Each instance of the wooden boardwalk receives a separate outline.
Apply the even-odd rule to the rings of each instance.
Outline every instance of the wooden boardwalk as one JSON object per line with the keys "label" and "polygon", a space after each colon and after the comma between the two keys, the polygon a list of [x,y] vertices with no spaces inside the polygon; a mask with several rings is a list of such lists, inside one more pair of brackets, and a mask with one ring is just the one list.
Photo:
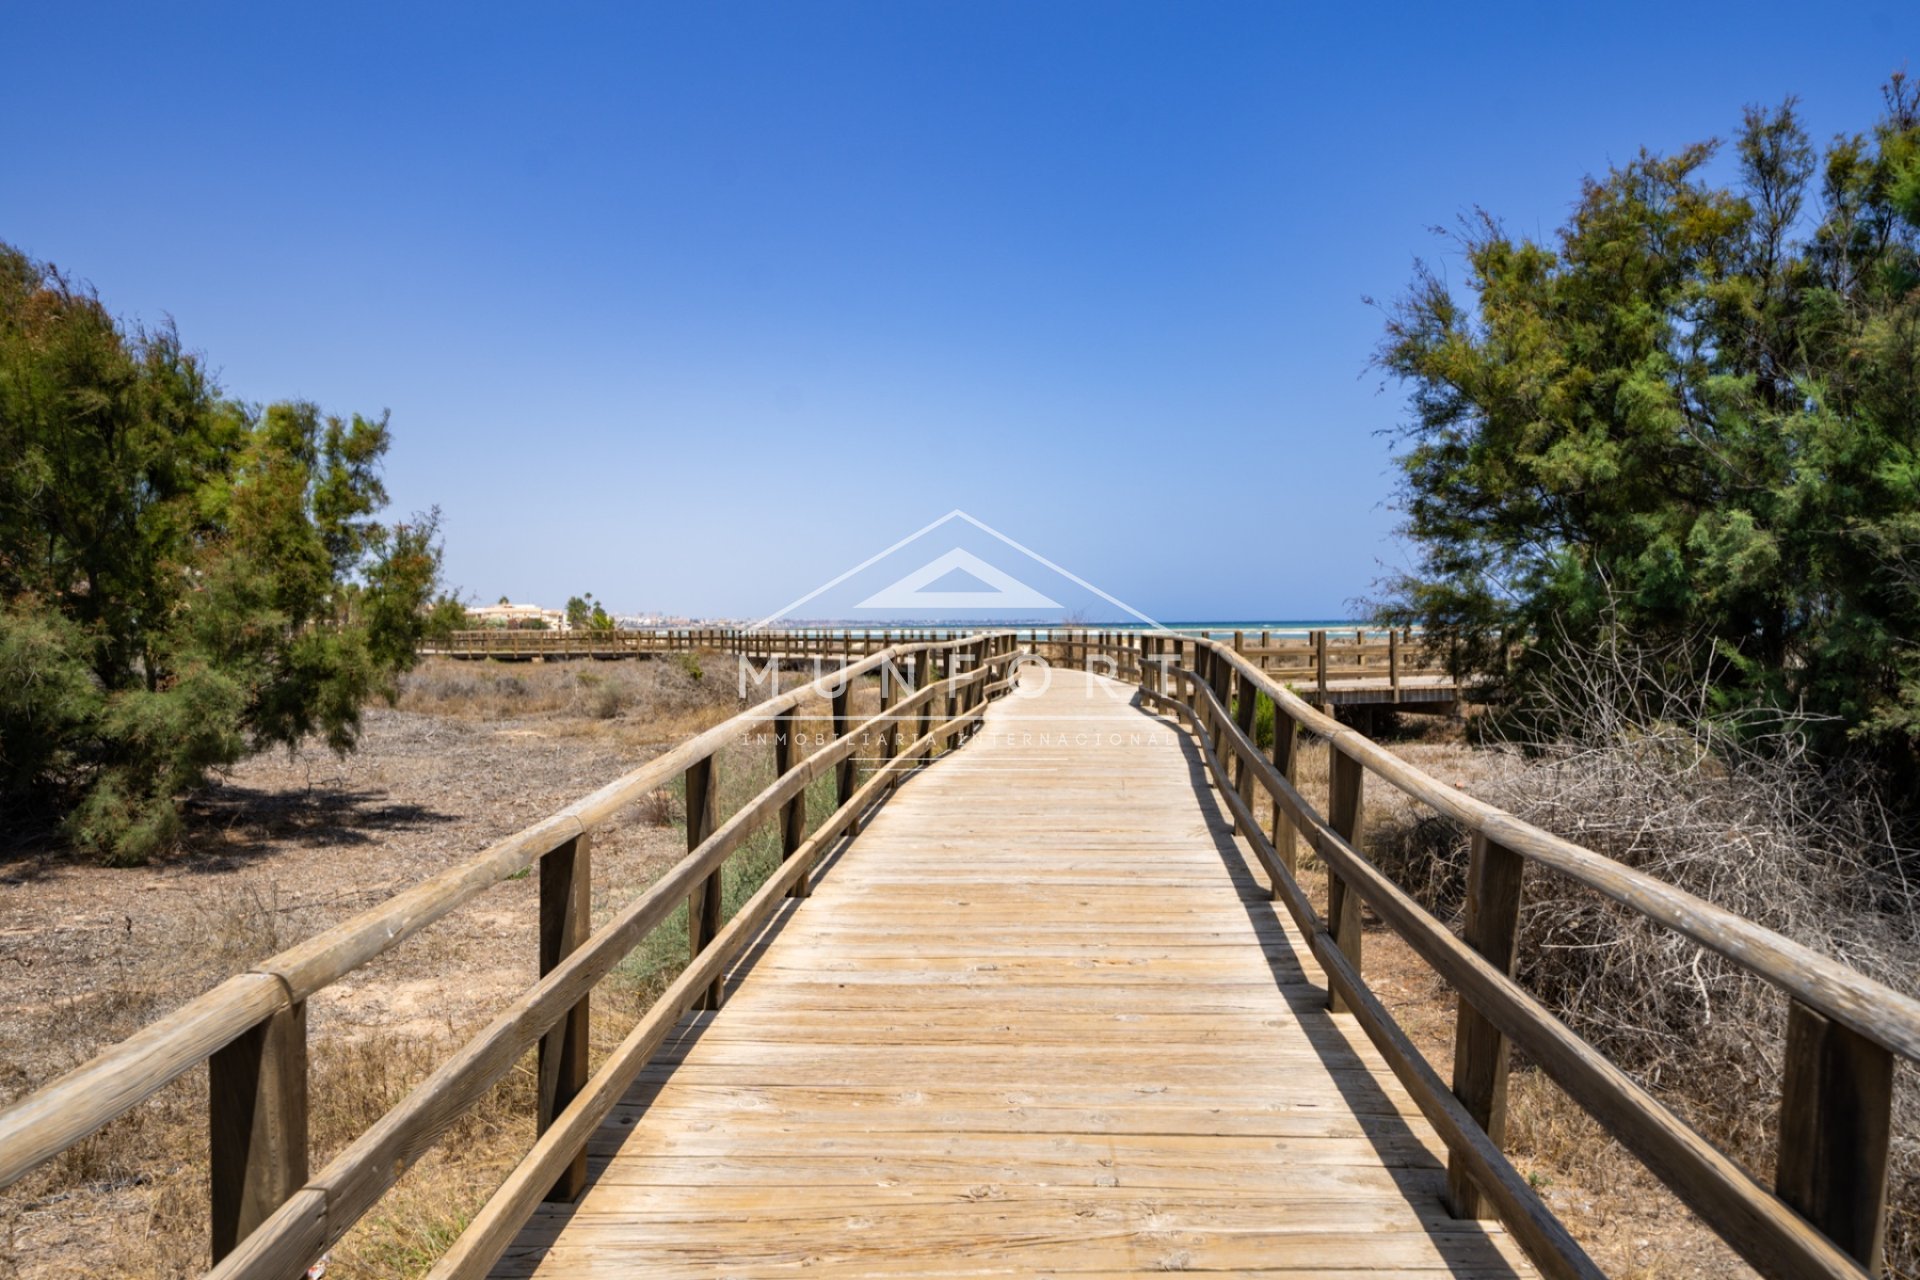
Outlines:
{"label": "wooden boardwalk", "polygon": [[[433,1264],[427,1280],[509,1277],[1115,1275],[1176,1269],[1327,1280],[1372,1275],[1522,1276],[1599,1280],[1605,1274],[1504,1153],[1507,1062],[1515,1049],[1768,1280],[1872,1280],[1883,1271],[1891,1155],[1913,1139],[1894,1122],[1895,1066],[1920,1061],[1920,1001],[1725,909],[1459,792],[1311,704],[1281,647],[1168,633],[1047,632],[1052,683],[1034,697],[1033,643],[1007,630],[905,640],[802,687],[774,694],[437,874],[233,976],[0,1111],[0,1190],[198,1070],[206,1071],[210,1280],[285,1280],[310,1268],[372,1212],[403,1215],[389,1189],[538,1047],[537,1139]],[[1785,1005],[1776,1170],[1757,1179],[1543,1006],[1516,978],[1529,863],[1768,983]],[[383,1115],[313,1168],[306,1002],[501,884],[539,870],[538,978]],[[1424,806],[1472,837],[1461,926],[1431,914],[1364,855],[1363,816],[1375,787]],[[593,841],[607,823],[671,786],[687,797],[687,855],[593,927]],[[1449,1082],[1365,980],[1367,918],[1419,955],[1459,1001]],[[691,962],[604,1059],[587,1060],[595,988],[658,928],[683,929],[695,921]],[[727,749],[762,733],[773,739],[773,781],[723,816],[716,770]],[[728,858],[775,833],[786,857],[753,895],[727,909]],[[1316,635],[1311,683],[1378,678],[1378,645],[1336,646]],[[1326,750],[1325,813],[1293,784],[1307,734]],[[878,676],[888,710],[861,719],[848,682]],[[1388,637],[1389,684],[1423,676],[1421,659]],[[1302,849],[1325,871],[1325,914],[1293,872]],[[731,994],[718,1013],[695,1012],[719,987]]]}
{"label": "wooden boardwalk", "polygon": [[500,1277],[1106,1275],[1192,1269],[1234,1274],[1515,1276],[1532,1274],[1498,1225],[1453,1219],[1443,1204],[1445,1152],[1370,1044],[1326,1008],[1322,974],[1238,844],[1188,735],[1138,708],[1135,687],[1057,670],[1045,695],[999,701],[969,747],[909,780],[820,875],[811,899],[790,903],[734,968],[721,1012],[691,1014],[589,1143],[591,1182],[578,1203],[540,1208],[494,1269]]}

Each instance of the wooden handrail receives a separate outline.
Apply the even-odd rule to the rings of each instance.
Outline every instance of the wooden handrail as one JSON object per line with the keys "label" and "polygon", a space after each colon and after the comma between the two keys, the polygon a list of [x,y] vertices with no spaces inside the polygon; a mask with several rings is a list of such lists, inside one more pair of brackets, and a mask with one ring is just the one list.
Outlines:
{"label": "wooden handrail", "polygon": [[[652,1006],[551,1129],[541,1137],[428,1274],[430,1280],[483,1277],[535,1207],[572,1152],[581,1149],[603,1118],[624,1095],[681,1016],[701,999],[704,988],[720,980],[726,961],[743,948],[781,899],[803,880],[808,866],[854,821],[855,815],[883,793],[921,750],[931,749],[940,737],[973,718],[965,712],[923,735],[874,773],[853,797],[770,878],[715,938],[713,947],[701,954]],[[926,687],[900,705],[910,709],[915,700],[941,691],[938,684]]]}
{"label": "wooden handrail", "polygon": [[[374,1206],[399,1175],[535,1044],[541,1045],[540,1132],[533,1148],[432,1272],[434,1280],[464,1280],[484,1274],[540,1199],[577,1191],[583,1145],[688,1008],[719,1005],[725,969],[786,895],[800,893],[823,856],[912,768],[959,744],[987,702],[1014,687],[1022,647],[1015,633],[974,634],[907,642],[847,632],[813,637],[816,656],[840,644],[842,669],[745,711],[439,875],[234,977],[0,1113],[0,1186],[78,1141],[202,1061],[212,1061],[215,1277],[279,1280],[305,1267]],[[1498,1215],[1546,1276],[1593,1280],[1601,1273],[1502,1153],[1507,1053],[1516,1044],[1746,1259],[1769,1276],[1855,1280],[1876,1274],[1882,1245],[1894,1056],[1920,1060],[1920,1003],[1697,896],[1539,829],[1437,780],[1316,708],[1264,669],[1265,645],[1188,635],[1067,629],[1030,633],[1074,661],[1101,654],[1141,687],[1142,699],[1187,723],[1233,820],[1328,977],[1330,1001],[1368,1034],[1450,1151],[1448,1201],[1460,1216]],[[1524,867],[1545,866],[1720,955],[1789,996],[1780,1168],[1769,1190],[1528,994],[1513,977]],[[305,1000],[534,861],[541,862],[541,976],[402,1101],[310,1178],[305,1169]],[[1360,852],[1367,778],[1377,778],[1459,824],[1474,841],[1464,936],[1458,937]],[[591,832],[620,810],[683,774],[689,786],[688,854],[597,931],[584,927]],[[1360,903],[1364,902],[1461,996],[1450,1089],[1365,983]],[[583,1055],[589,992],[684,901],[690,905],[690,964],[590,1078]],[[776,778],[725,820],[711,807],[715,755],[747,729],[790,731],[803,702],[827,696],[835,739],[807,756],[776,748]],[[781,833],[782,864],[729,921],[720,918],[719,869],[753,832],[770,824]],[[1330,745],[1329,812],[1317,812],[1292,782],[1301,731]],[[1293,874],[1293,848],[1302,839],[1328,868],[1329,910],[1323,921]],[[880,713],[854,724],[845,689],[876,670],[884,679]],[[834,807],[810,836],[803,829],[809,784],[833,775]],[[770,654],[755,638],[709,630],[663,639]],[[1275,711],[1272,758],[1253,739],[1259,697]],[[863,782],[849,771],[856,749],[878,741],[877,764]],[[1311,643],[1323,687],[1336,641],[1317,632]],[[1396,638],[1383,648],[1397,675],[1408,648]]]}
{"label": "wooden handrail", "polygon": [[[543,918],[551,885],[581,894],[585,885],[545,873],[545,859],[578,846],[604,820],[691,769],[709,764],[719,749],[746,731],[772,724],[786,728],[802,702],[848,687],[860,676],[965,647],[988,654],[978,666],[929,683],[856,726],[839,719],[837,740],[789,766],[741,810],[698,839],[689,854],[599,930],[544,963],[541,978],[311,1180],[305,1177],[305,1042],[299,1043],[300,1080],[281,1099],[214,1098],[214,1177],[240,1179],[248,1194],[216,1186],[215,1203],[239,1204],[242,1221],[216,1225],[216,1248],[233,1245],[214,1274],[275,1277],[303,1269],[366,1212],[402,1172],[529,1048],[571,1014],[584,1019],[586,993],[761,825],[787,814],[811,781],[846,761],[879,727],[962,691],[982,691],[939,727],[940,738],[966,730],[989,695],[991,675],[1014,657],[1011,637],[997,633],[884,648],[817,680],[750,708],[451,869],[236,976],[0,1112],[0,1187],[92,1133],[194,1066],[264,1038],[248,1034],[304,1007],[306,998],[399,944],[492,885],[542,860]],[[822,850],[877,794],[870,785],[848,795],[777,876],[784,885],[804,876]],[[729,926],[694,942],[695,972],[707,973],[744,932]],[[890,778],[937,748],[924,732],[906,753],[892,754],[880,776]],[[261,1136],[298,1131],[301,1151]],[[297,1115],[273,1114],[273,1106],[297,1108]],[[220,1107],[241,1107],[241,1113],[223,1118]],[[285,1166],[277,1171],[257,1168],[265,1160]],[[578,1081],[565,1103],[579,1102]]]}
{"label": "wooden handrail", "polygon": [[1811,1007],[1909,1060],[1920,1060],[1920,1002],[1799,943],[1658,878],[1545,831],[1437,779],[1306,702],[1226,647],[1211,645],[1241,675],[1282,706],[1303,727],[1412,798],[1422,801],[1470,832],[1480,834],[1522,856],[1575,879],[1653,921],[1683,935],[1775,985]]}
{"label": "wooden handrail", "polygon": [[[1484,1130],[1449,1091],[1361,977],[1313,906],[1248,806],[1234,789],[1223,785],[1219,788],[1270,877],[1277,899],[1287,907],[1346,1008],[1354,1014],[1450,1151],[1459,1154],[1479,1186],[1484,1186],[1515,1237],[1546,1274],[1559,1280],[1597,1280],[1603,1275]],[[1145,698],[1194,724],[1202,755],[1217,780],[1227,776],[1213,736],[1192,704],[1144,688]],[[1225,712],[1210,690],[1204,690],[1210,708]],[[1247,738],[1236,730],[1235,747]]]}
{"label": "wooden handrail", "polygon": [[[1819,953],[1663,881],[1551,834],[1440,782],[1309,704],[1227,643],[1175,635],[1129,638],[1145,700],[1190,721],[1220,793],[1329,976],[1334,1002],[1355,1013],[1440,1132],[1452,1153],[1449,1198],[1462,1216],[1477,1215],[1483,1194],[1546,1272],[1562,1275],[1566,1244],[1543,1237],[1531,1197],[1520,1195],[1506,1166],[1489,1166],[1484,1146],[1501,1142],[1508,1044],[1517,1044],[1747,1260],[1770,1276],[1853,1278],[1878,1274],[1883,1241],[1886,1165],[1890,1139],[1893,1057],[1920,1058],[1920,1003]],[[1551,868],[1732,961],[1790,996],[1780,1170],[1770,1191],[1534,1000],[1513,978],[1522,868],[1529,862]],[[1458,937],[1357,851],[1361,779],[1374,775],[1458,823],[1474,840],[1465,936]],[[1461,995],[1454,1086],[1447,1099],[1434,1096],[1426,1066],[1364,986],[1354,904],[1363,900]],[[1331,816],[1318,813],[1292,784],[1293,736],[1302,729],[1329,742]],[[1298,832],[1328,866],[1329,920],[1323,924],[1293,878],[1291,847]],[[1254,701],[1264,695],[1276,713],[1274,759],[1265,759],[1252,738]],[[1274,806],[1274,839],[1261,830],[1250,802],[1250,777]],[[1463,1108],[1474,1132],[1463,1131],[1454,1110]]]}
{"label": "wooden handrail", "polygon": [[[617,657],[682,651],[705,647],[752,656],[793,660],[862,656],[893,644],[893,631],[868,628],[697,628],[584,631],[523,630],[499,628],[461,630],[423,647],[423,652],[459,657]],[[1235,632],[1235,649],[1278,675],[1305,680],[1321,691],[1328,681],[1383,679],[1398,692],[1406,675],[1443,672],[1445,663],[1412,632],[1368,633],[1363,629],[1350,634],[1315,630],[1299,638]],[[1139,631],[1104,631],[1068,626],[1022,628],[1010,634],[1037,646],[1058,646],[1071,662],[1076,654],[1115,649],[1132,651],[1126,642]],[[954,633],[922,630],[902,632],[902,640],[954,638]]]}

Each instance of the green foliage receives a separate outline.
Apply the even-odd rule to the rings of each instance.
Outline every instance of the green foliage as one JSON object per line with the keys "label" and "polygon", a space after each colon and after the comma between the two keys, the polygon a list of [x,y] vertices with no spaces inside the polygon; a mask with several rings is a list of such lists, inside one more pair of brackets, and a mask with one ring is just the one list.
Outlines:
{"label": "green foliage", "polygon": [[1693,636],[1724,704],[1816,713],[1829,748],[1851,736],[1909,760],[1920,743],[1920,95],[1898,75],[1886,89],[1886,112],[1869,135],[1839,138],[1817,156],[1789,102],[1774,110],[1749,109],[1732,152],[1737,177],[1724,186],[1708,178],[1716,143],[1637,158],[1586,184],[1570,220],[1550,243],[1513,236],[1484,214],[1463,228],[1467,299],[1424,266],[1392,314],[1377,362],[1411,388],[1400,457],[1405,528],[1420,548],[1417,569],[1387,583],[1381,621],[1420,624],[1457,654],[1457,665],[1525,686],[1565,643],[1585,645],[1610,626],[1656,641]]}
{"label": "green foliage", "polygon": [[428,609],[425,624],[425,637],[433,641],[446,642],[456,632],[474,629],[475,625],[464,604],[454,593],[442,593],[435,598]]}
{"label": "green foliage", "polygon": [[[1275,709],[1271,699],[1259,695],[1255,700],[1253,733],[1255,744],[1263,750],[1271,751],[1274,743],[1275,723]],[[1230,699],[1232,714],[1237,722],[1241,712],[1239,698]]]}
{"label": "green foliage", "polygon": [[225,399],[171,327],[152,332],[121,327],[93,294],[0,244],[0,798],[10,805],[54,804],[74,841],[113,861],[138,861],[165,847],[178,833],[177,798],[212,770],[260,749],[316,735],[341,752],[354,746],[363,704],[413,663],[439,573],[436,514],[389,526],[372,518],[387,503],[378,468],[391,440],[386,419],[328,417],[306,402],[254,407]]}
{"label": "green foliage", "polygon": [[600,602],[595,601],[593,594],[589,591],[582,596],[570,597],[565,609],[569,630],[588,630],[596,632],[612,632],[615,628],[614,620]]}

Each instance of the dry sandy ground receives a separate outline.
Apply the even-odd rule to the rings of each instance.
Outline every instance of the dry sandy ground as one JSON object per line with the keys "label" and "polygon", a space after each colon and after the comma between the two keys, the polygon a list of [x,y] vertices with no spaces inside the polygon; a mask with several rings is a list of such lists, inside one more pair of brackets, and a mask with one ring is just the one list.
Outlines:
{"label": "dry sandy ground", "polygon": [[[481,670],[478,696],[472,671],[423,670],[400,704],[435,707],[441,713],[371,708],[361,751],[342,761],[323,749],[255,757],[191,802],[188,847],[152,866],[108,870],[37,847],[0,857],[0,1102],[42,1084],[240,968],[371,906],[633,768],[686,733],[738,709],[731,688],[703,689],[676,670],[642,673],[643,663],[618,674]],[[536,881],[506,881],[417,938],[314,998],[309,1011],[316,1083],[315,1146],[316,1168],[535,975]],[[0,1276],[185,1275],[205,1267],[204,1074],[201,1070],[0,1196]],[[682,833],[644,805],[595,833],[596,914],[624,902],[685,851]],[[403,1274],[432,1248],[396,1215],[341,1251],[331,1274]],[[530,1129],[506,1097],[455,1144],[484,1156],[509,1154]],[[408,1177],[425,1188],[432,1216],[457,1216],[486,1178],[485,1170],[437,1187],[431,1166]],[[623,693],[612,713],[597,698],[609,681]],[[489,698],[495,678],[521,690],[507,698]]]}
{"label": "dry sandy ground", "polygon": [[[191,847],[157,866],[111,871],[30,849],[0,859],[0,1102],[50,1079],[242,966],[382,900],[642,762],[665,744],[736,709],[730,694],[667,664],[633,663],[608,671],[428,667],[411,682],[401,710],[371,710],[361,753],[343,762],[323,752],[257,757],[194,802]],[[535,887],[531,879],[501,884],[424,935],[316,998],[311,1011],[316,1100],[315,1167],[394,1102],[510,994],[534,978]],[[182,1276],[205,1267],[204,1073],[196,1073],[0,1197],[0,1277]],[[1523,1073],[1516,1085],[1515,1159],[1613,1276],[1748,1276],[1677,1202],[1568,1106]],[[530,1138],[527,1080],[512,1077],[335,1252],[329,1277],[418,1275]],[[1443,1074],[1451,1056],[1453,1001],[1405,946],[1376,926],[1367,938],[1369,976]],[[683,837],[660,809],[626,814],[595,837],[596,915],[603,917],[684,852]],[[1425,768],[1470,790],[1500,763],[1442,737],[1397,746]],[[596,997],[596,1042],[610,1043],[638,1011],[637,998]],[[1309,796],[1325,777],[1310,756],[1302,762]]]}

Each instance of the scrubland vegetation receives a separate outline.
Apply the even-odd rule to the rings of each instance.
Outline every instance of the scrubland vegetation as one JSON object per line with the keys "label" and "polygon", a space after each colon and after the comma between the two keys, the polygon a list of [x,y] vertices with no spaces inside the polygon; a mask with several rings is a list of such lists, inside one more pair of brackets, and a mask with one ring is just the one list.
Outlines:
{"label": "scrubland vegetation", "polygon": [[[0,1105],[55,1076],[234,972],[389,896],[742,708],[728,664],[708,653],[652,661],[532,664],[428,662],[399,678],[397,710],[369,709],[360,750],[344,760],[323,749],[244,760],[185,805],[180,843],[145,866],[103,870],[44,847],[0,862],[0,926],[17,966],[0,1007],[0,1039],[23,1048],[0,1063]],[[313,1167],[317,1168],[392,1106],[535,976],[535,883],[510,880],[312,1002]],[[199,1069],[0,1195],[0,1275],[174,1277],[196,1274],[207,1265],[206,1075]],[[331,1275],[414,1277],[432,1262],[532,1140],[533,1061],[530,1055],[333,1251]],[[596,833],[595,921],[621,907],[685,852],[684,806],[677,789],[661,790]],[[687,960],[684,907],[626,960],[594,994],[594,1060],[614,1046]],[[722,812],[735,808],[773,779],[770,743],[729,746],[719,761]],[[730,913],[779,865],[777,835],[765,830],[728,861],[724,888]],[[800,725],[807,741],[828,729],[824,702]],[[829,775],[809,798],[814,816],[831,810]],[[877,707],[877,690],[860,686],[856,706]]]}
{"label": "scrubland vegetation", "polygon": [[[1464,219],[1451,244],[1465,270],[1420,267],[1410,290],[1390,308],[1377,365],[1410,392],[1399,442],[1399,502],[1416,565],[1381,586],[1380,620],[1421,626],[1478,689],[1476,794],[1542,826],[1762,923],[1908,993],[1920,993],[1920,801],[1920,208],[1920,87],[1895,74],[1871,127],[1815,145],[1792,102],[1747,110],[1731,140],[1639,155],[1586,182],[1565,225],[1548,237],[1514,235],[1488,210]],[[1770,1183],[1786,1008],[1769,986],[1576,887],[1537,871],[1528,880],[1520,979],[1567,1022]],[[1468,847],[1460,832],[1437,819],[1406,815],[1373,833],[1373,856],[1443,917],[1458,914]],[[1889,1266],[1895,1275],[1920,1275],[1920,1159],[1911,1071],[1902,1067],[1897,1105]],[[1564,1167],[1601,1169],[1608,1146],[1536,1076],[1516,1085],[1517,1141],[1583,1134]]]}
{"label": "scrubland vegetation", "polygon": [[223,395],[200,358],[170,326],[152,330],[121,324],[90,289],[0,243],[0,795],[13,833],[35,820],[58,824],[63,838],[107,861],[133,864],[168,851],[182,833],[179,798],[217,770],[260,750],[314,739],[343,754],[357,743],[362,707],[413,664],[440,570],[435,512],[388,524],[374,518],[388,502],[379,469],[391,440],[387,417],[332,416],[310,403],[244,404]]}

